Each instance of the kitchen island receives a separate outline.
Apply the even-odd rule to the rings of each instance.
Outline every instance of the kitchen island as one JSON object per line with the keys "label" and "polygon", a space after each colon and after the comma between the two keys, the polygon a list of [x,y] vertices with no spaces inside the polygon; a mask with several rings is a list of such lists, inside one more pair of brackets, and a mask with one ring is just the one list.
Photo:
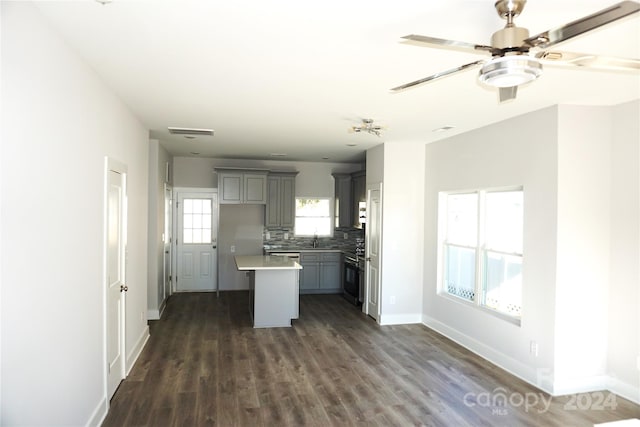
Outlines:
{"label": "kitchen island", "polygon": [[285,327],[290,327],[292,319],[298,318],[299,308],[298,270],[302,269],[301,265],[293,260],[285,257],[269,255],[265,256],[236,256],[235,260],[238,271],[250,271],[250,313],[252,317],[254,328]]}

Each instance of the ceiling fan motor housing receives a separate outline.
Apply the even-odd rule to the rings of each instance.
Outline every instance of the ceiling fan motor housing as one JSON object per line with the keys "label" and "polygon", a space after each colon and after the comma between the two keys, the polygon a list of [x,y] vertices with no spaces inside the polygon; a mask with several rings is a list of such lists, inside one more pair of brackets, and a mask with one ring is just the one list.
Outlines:
{"label": "ceiling fan motor housing", "polygon": [[[509,26],[497,31],[492,35],[491,44],[494,49],[516,49],[520,50],[525,45],[524,41],[529,37],[529,31],[525,28],[513,26]],[[526,47],[524,51],[528,51],[528,47]]]}

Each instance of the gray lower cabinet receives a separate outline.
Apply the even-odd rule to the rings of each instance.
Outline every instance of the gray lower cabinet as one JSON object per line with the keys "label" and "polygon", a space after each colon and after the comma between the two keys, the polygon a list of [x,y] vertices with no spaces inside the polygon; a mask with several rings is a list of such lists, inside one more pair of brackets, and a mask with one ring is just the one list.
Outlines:
{"label": "gray lower cabinet", "polygon": [[303,268],[300,274],[300,293],[305,294],[342,293],[341,272],[341,253],[337,252],[313,252],[302,252],[300,263]]}

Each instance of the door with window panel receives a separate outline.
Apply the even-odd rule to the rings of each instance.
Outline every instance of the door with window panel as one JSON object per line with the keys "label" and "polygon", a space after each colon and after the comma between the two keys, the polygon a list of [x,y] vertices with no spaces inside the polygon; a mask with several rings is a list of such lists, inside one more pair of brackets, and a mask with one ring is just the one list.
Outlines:
{"label": "door with window panel", "polygon": [[178,274],[176,287],[177,291],[210,291],[217,290],[217,239],[218,207],[217,194],[212,192],[185,193],[178,193],[178,221],[177,262]]}

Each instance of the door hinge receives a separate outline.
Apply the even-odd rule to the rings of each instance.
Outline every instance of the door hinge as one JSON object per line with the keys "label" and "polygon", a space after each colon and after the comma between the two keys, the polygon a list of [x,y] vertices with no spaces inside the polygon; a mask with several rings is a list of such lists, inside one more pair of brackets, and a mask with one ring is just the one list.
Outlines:
{"label": "door hinge", "polygon": [[111,364],[107,363],[108,374],[110,374],[110,365]]}

